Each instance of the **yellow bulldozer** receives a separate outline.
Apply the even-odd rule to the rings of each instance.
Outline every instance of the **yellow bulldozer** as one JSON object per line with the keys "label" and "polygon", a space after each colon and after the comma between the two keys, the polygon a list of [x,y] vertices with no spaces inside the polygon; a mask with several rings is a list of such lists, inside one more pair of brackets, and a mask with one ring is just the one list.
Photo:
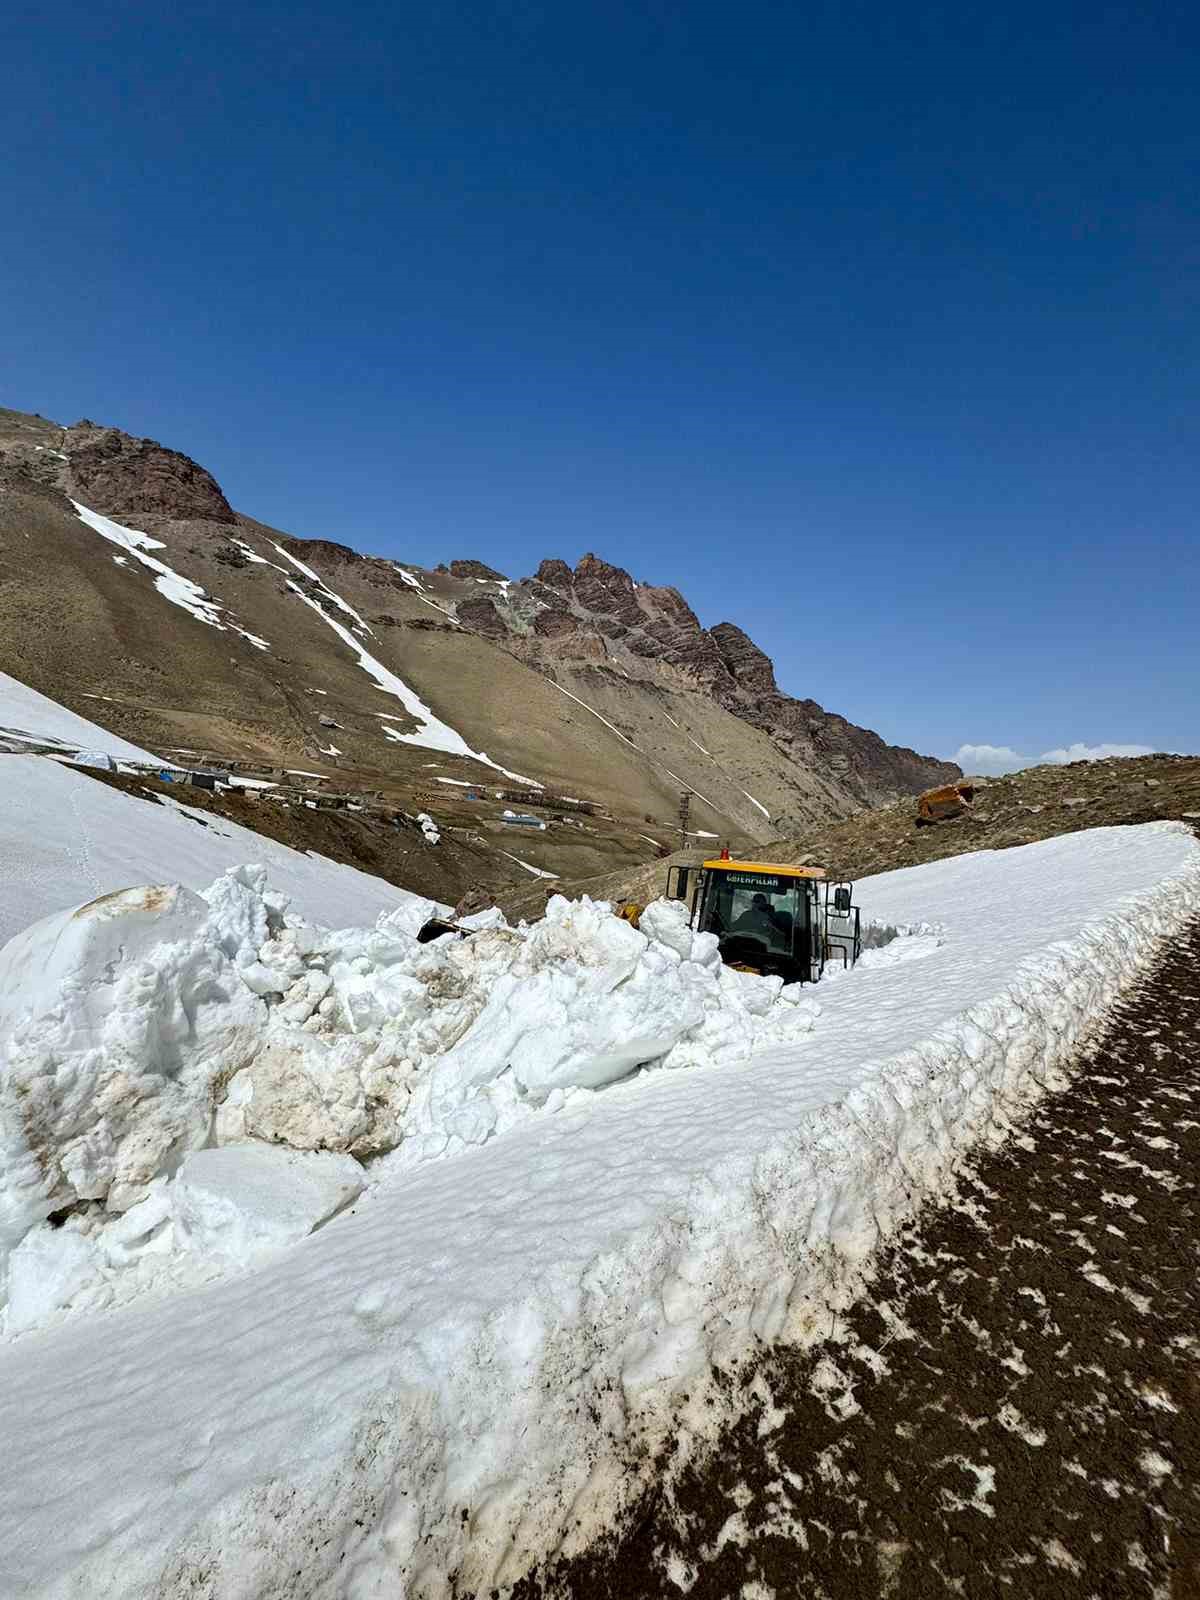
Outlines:
{"label": "yellow bulldozer", "polygon": [[[859,909],[853,905],[851,883],[831,883],[824,868],[718,858],[693,865],[676,865],[669,868],[666,898],[685,902],[689,909],[691,926],[697,931],[716,934],[723,962],[739,970],[782,977],[785,982],[818,982],[830,960],[853,967],[861,952]],[[619,912],[636,926],[642,907],[629,902]]]}

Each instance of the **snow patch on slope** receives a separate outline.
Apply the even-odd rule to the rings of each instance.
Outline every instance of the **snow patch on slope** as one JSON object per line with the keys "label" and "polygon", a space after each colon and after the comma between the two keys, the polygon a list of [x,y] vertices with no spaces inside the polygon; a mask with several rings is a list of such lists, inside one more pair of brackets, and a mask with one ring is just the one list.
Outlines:
{"label": "snow patch on slope", "polygon": [[449,608],[431,599],[425,591],[425,587],[413,573],[396,563],[392,563],[394,569],[406,585],[417,592],[416,597],[437,611],[456,627],[462,626]]}
{"label": "snow patch on slope", "polygon": [[517,864],[530,874],[543,879],[552,880],[557,880],[558,874],[539,868],[508,852],[502,850],[498,852]]}
{"label": "snow patch on slope", "polygon": [[[514,772],[493,761],[486,753],[473,750],[458,732],[440,720],[410,687],[368,652],[352,632],[327,613],[321,605],[292,580],[287,579],[289,589],[322,619],[357,656],[360,667],[373,679],[381,690],[396,697],[408,715],[420,725],[408,734],[386,725],[383,731],[393,741],[469,758],[487,766],[524,785],[536,788],[543,787],[537,781]],[[343,603],[343,609],[353,616],[358,615]]]}
{"label": "snow patch on slope", "polygon": [[268,642],[244,629],[232,620],[228,610],[209,597],[201,586],[183,577],[157,558],[148,554],[151,550],[167,548],[165,543],[142,532],[125,527],[77,502],[71,501],[80,520],[110,542],[119,546],[155,575],[155,588],[169,601],[185,610],[197,620],[223,631],[230,630],[242,636],[259,650],[270,650]]}
{"label": "snow patch on slope", "polygon": [[303,574],[333,603],[342,611],[353,619],[355,625],[373,638],[373,631],[357,611],[353,608],[340,596],[330,589],[314,570],[298,558],[276,543],[273,548]]}

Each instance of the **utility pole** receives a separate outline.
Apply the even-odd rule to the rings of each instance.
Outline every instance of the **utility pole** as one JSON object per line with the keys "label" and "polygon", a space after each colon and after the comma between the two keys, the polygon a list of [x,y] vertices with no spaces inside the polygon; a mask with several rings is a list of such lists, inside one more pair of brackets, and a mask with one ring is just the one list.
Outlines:
{"label": "utility pole", "polygon": [[690,792],[685,790],[680,793],[679,808],[679,828],[682,836],[685,841],[687,836],[690,810]]}

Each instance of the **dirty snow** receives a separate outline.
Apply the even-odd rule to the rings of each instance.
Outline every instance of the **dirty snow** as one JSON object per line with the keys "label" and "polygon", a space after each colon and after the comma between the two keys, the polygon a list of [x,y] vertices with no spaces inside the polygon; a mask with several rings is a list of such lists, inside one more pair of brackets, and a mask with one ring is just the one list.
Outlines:
{"label": "dirty snow", "polygon": [[[814,991],[728,972],[670,904],[647,907],[641,933],[591,903],[554,899],[542,923],[415,946],[421,903],[335,933],[302,922],[256,876],[230,874],[206,893],[89,911],[60,948],[61,921],[5,952],[10,1078],[36,1086],[45,1115],[30,1123],[4,1109],[7,1202],[19,1229],[48,1170],[21,1149],[32,1125],[62,1157],[53,1174],[92,1205],[56,1230],[34,1220],[17,1243],[25,1332],[0,1358],[0,1428],[22,1471],[0,1481],[5,1577],[13,1591],[108,1600],[173,1592],[200,1573],[214,1594],[441,1595],[501,1584],[570,1531],[583,1541],[606,1522],[620,1479],[616,1449],[635,1435],[652,1448],[683,1390],[757,1338],[803,1337],[851,1294],[866,1257],[979,1141],[1000,1141],[1169,933],[1200,907],[1200,850],[1183,829],[1156,825],[1100,830],[885,874],[858,886],[865,915],[895,927],[926,925],[920,955],[900,960],[904,936]],[[216,1204],[239,1207],[249,1245],[230,1281],[94,1318],[95,1299],[64,1328],[28,1331],[131,1274],[157,1294],[186,1283],[180,1180],[203,1157],[204,1097],[229,1089],[215,1120],[217,1155],[267,1146],[367,1161],[368,1190],[337,1216],[275,1195],[276,1183],[216,1184]],[[318,1230],[294,1243],[258,1244],[279,1211]],[[148,1140],[137,1142],[139,1086],[177,1059],[178,1071],[147,1100]],[[165,1139],[196,1149],[173,1175]],[[132,962],[110,959],[126,916]],[[67,1088],[85,1084],[82,1120]]]}

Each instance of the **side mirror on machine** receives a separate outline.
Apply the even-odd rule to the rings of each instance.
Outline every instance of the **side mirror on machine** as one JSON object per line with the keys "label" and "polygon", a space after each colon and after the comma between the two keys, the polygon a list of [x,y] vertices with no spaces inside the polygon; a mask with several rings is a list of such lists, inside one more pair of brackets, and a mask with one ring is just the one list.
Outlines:
{"label": "side mirror on machine", "polygon": [[834,893],[834,909],[836,914],[845,915],[850,912],[852,905],[852,892],[849,886],[839,886]]}
{"label": "side mirror on machine", "polygon": [[677,900],[687,901],[691,871],[691,867],[675,865],[668,869],[666,899]]}

